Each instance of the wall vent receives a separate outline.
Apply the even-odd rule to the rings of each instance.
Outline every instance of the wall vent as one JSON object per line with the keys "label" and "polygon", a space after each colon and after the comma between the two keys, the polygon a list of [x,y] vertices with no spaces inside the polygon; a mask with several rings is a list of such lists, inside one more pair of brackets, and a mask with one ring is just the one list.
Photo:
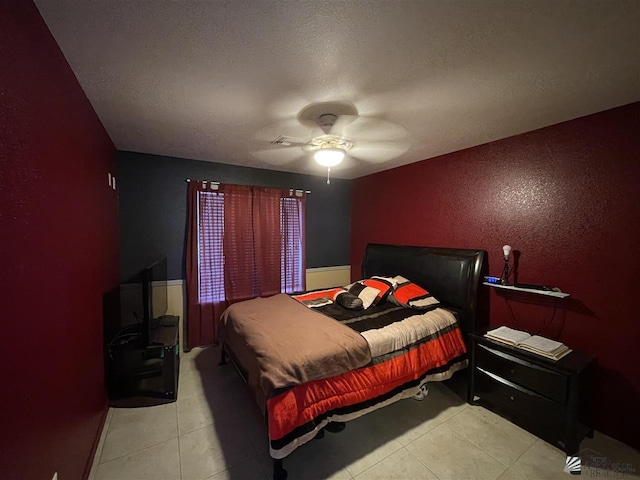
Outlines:
{"label": "wall vent", "polygon": [[285,147],[300,144],[299,140],[290,137],[286,137],[282,135],[275,139],[270,143],[274,145],[285,146]]}

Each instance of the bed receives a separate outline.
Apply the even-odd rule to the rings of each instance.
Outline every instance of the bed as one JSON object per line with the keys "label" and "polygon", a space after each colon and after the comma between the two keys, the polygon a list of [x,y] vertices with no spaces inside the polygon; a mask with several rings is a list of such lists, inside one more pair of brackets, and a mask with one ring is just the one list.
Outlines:
{"label": "bed", "polygon": [[[338,289],[329,289],[305,295],[278,295],[264,299],[255,299],[233,305],[224,314],[220,323],[223,362],[228,355],[249,386],[255,400],[267,420],[270,454],[274,461],[274,479],[287,478],[281,461],[299,446],[322,434],[325,428],[339,430],[343,423],[402,399],[418,395],[427,382],[445,380],[467,365],[466,346],[468,334],[476,329],[477,317],[478,287],[484,266],[485,252],[480,250],[370,244],[366,248],[362,266],[362,278],[405,278],[428,291],[440,304],[418,309],[390,301],[379,293],[376,305],[357,311],[338,307],[337,302],[323,301],[339,294]],[[394,293],[394,284],[387,294]]]}

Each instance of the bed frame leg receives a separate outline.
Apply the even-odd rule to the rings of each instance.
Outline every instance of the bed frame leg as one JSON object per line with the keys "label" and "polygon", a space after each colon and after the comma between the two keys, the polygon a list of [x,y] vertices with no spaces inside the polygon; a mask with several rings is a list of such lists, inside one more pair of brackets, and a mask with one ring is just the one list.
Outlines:
{"label": "bed frame leg", "polygon": [[346,428],[346,423],[344,422],[330,422],[323,428],[326,430],[332,433],[338,433],[342,431]]}
{"label": "bed frame leg", "polygon": [[273,459],[273,480],[286,480],[288,475],[286,470],[283,467],[283,460],[281,459]]}
{"label": "bed frame leg", "polygon": [[226,364],[227,362],[227,355],[223,345],[221,345],[221,357],[220,361],[218,365],[221,366]]}

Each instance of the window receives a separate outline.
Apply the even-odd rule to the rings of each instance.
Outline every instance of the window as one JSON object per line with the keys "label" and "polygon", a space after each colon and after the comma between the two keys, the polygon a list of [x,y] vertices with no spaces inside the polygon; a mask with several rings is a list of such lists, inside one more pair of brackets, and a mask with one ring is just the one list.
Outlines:
{"label": "window", "polygon": [[224,284],[224,262],[223,245],[224,223],[224,198],[222,193],[212,192],[199,192],[198,201],[198,230],[199,236],[198,241],[199,277],[199,297],[201,303],[216,303],[224,301],[225,297]]}
{"label": "window", "polygon": [[[233,261],[232,257],[227,259],[223,248],[224,242],[225,208],[224,192],[200,191],[198,195],[198,232],[199,298],[200,303],[219,303],[225,300],[237,300],[226,298],[224,268],[225,260]],[[281,197],[280,202],[280,291],[286,293],[305,290],[304,254],[304,200],[296,197]],[[246,272],[247,275],[253,275],[252,284],[258,285],[258,268],[254,265],[253,271]],[[255,250],[254,239],[243,238],[243,243],[250,242]]]}
{"label": "window", "polygon": [[303,230],[304,226],[303,209],[302,201],[298,198],[292,197],[281,198],[281,233],[282,237],[281,250],[281,292],[288,293],[292,293],[298,291],[303,291],[305,287],[304,277],[306,273],[304,271],[304,259]]}

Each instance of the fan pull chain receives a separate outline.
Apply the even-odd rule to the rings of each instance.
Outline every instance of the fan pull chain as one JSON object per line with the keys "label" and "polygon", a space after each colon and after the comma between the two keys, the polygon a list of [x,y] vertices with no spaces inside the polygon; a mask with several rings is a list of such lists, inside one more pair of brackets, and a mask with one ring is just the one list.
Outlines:
{"label": "fan pull chain", "polygon": [[330,167],[328,167],[327,178],[327,184],[330,184]]}

